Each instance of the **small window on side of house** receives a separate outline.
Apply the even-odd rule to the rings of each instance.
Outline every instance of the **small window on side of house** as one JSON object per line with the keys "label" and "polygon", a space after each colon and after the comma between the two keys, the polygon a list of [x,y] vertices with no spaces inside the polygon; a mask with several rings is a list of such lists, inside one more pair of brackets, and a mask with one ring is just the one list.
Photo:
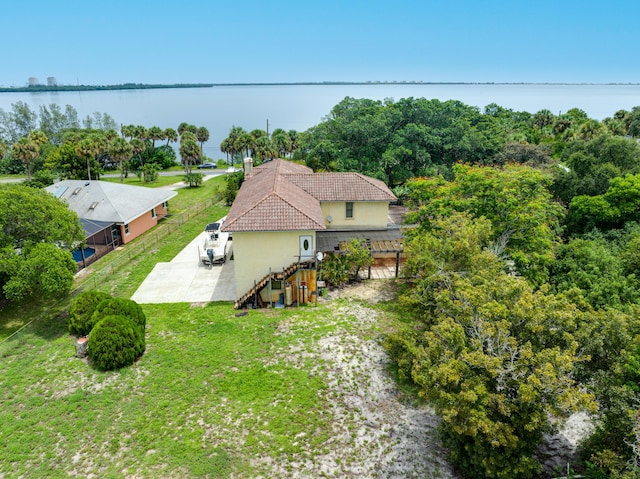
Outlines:
{"label": "small window on side of house", "polygon": [[346,202],[346,218],[353,218],[353,202]]}
{"label": "small window on side of house", "polygon": [[129,226],[128,224],[124,224],[124,229],[125,235],[129,235],[130,231],[129,230]]}
{"label": "small window on side of house", "polygon": [[151,210],[151,216],[152,218],[156,218],[156,213],[155,208]]}
{"label": "small window on side of house", "polygon": [[162,204],[162,208],[165,209],[167,209],[168,205],[168,202],[166,201],[165,200]]}

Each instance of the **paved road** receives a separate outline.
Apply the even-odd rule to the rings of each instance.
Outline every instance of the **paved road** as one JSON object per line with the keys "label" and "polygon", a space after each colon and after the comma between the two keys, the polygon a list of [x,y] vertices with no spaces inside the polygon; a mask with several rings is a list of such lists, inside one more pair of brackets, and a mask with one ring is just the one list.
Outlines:
{"label": "paved road", "polygon": [[[217,176],[223,175],[229,172],[229,170],[223,169],[204,169],[196,171],[205,174],[205,180]],[[174,170],[170,171],[163,171],[159,172],[159,176],[180,176],[184,175],[184,171],[180,170]],[[27,178],[3,178],[5,179],[0,179],[0,183],[15,183],[24,181]],[[106,173],[99,175],[103,178],[118,178],[120,175],[120,173]],[[234,171],[241,171],[237,167]]]}

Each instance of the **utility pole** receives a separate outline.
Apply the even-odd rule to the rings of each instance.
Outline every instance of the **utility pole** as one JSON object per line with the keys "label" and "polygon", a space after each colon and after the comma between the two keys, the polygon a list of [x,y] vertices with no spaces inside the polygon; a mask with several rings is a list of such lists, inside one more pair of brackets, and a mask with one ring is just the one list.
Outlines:
{"label": "utility pole", "polygon": [[269,135],[269,121],[267,118],[266,123],[266,128],[267,138]]}

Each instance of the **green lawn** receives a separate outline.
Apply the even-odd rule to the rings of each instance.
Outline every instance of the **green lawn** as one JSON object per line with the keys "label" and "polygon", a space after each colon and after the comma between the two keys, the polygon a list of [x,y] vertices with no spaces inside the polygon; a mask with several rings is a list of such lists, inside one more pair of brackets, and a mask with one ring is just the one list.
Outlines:
{"label": "green lawn", "polygon": [[[123,179],[122,184],[137,186],[154,187],[159,187],[177,183],[181,182],[183,178],[182,174],[173,175],[169,176],[158,176],[157,180],[152,182],[144,182],[134,174],[130,174],[128,177]],[[119,177],[115,178],[111,177],[104,177],[104,176],[99,179],[102,181],[121,183]]]}
{"label": "green lawn", "polygon": [[[366,411],[389,408],[390,415],[400,407],[386,396],[376,403],[377,383],[371,382],[367,373],[378,364],[364,362],[359,343],[379,339],[384,329],[393,326],[393,303],[382,304],[376,312],[390,319],[388,324],[372,320],[371,306],[340,300],[316,306],[255,311],[239,317],[230,303],[142,305],[147,317],[146,352],[135,365],[116,372],[102,372],[75,356],[74,338],[67,333],[66,314],[70,299],[37,299],[23,306],[0,310],[0,340],[26,323],[26,328],[0,344],[0,478],[132,477],[137,478],[217,478],[292,477],[354,477],[358,470],[375,471],[401,440],[392,436],[392,429],[370,429],[366,434]],[[152,241],[152,233],[96,262],[78,285],[85,289],[100,289],[119,297],[130,297],[158,261],[169,261],[202,230],[203,224],[224,215],[229,208],[213,201],[223,180],[216,177],[197,189],[181,189],[169,207],[189,220],[175,221],[175,228],[159,241]],[[351,347],[354,360],[332,362]],[[354,321],[353,310],[370,322]],[[428,463],[421,471],[438,470],[438,464],[432,467]],[[439,473],[428,475],[419,471],[420,477],[442,477]],[[142,249],[135,244],[150,245]]]}
{"label": "green lawn", "polygon": [[[94,475],[98,477],[227,477],[232,474],[242,477],[254,477],[262,472],[251,460],[256,457],[305,457],[321,450],[328,437],[330,424],[322,419],[324,384],[320,377],[309,375],[314,364],[294,363],[283,353],[294,343],[303,348],[310,347],[317,335],[335,326],[322,326],[329,319],[325,308],[285,311],[253,312],[238,319],[230,304],[214,304],[204,307],[192,307],[188,304],[144,305],[147,316],[147,351],[136,365],[117,372],[101,373],[74,356],[73,338],[69,336],[63,319],[38,322],[4,348],[0,360],[0,387],[3,405],[0,411],[0,477],[61,477]],[[287,336],[279,333],[279,325],[285,323],[289,329]]]}

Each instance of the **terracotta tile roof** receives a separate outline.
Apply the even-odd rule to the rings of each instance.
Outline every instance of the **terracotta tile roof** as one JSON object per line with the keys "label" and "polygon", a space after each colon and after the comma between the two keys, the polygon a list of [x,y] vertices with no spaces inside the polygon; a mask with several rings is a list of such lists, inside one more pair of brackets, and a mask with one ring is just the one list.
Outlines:
{"label": "terracotta tile roof", "polygon": [[320,201],[394,201],[396,197],[383,182],[357,173],[314,173],[309,167],[284,160],[274,160],[253,168],[252,173],[243,183],[232,206],[222,229],[224,231],[277,231],[300,230],[326,230]]}
{"label": "terracotta tile roof", "polygon": [[312,174],[314,173],[312,169],[306,166],[301,164],[279,159],[277,159],[272,161],[264,163],[259,166],[253,168],[254,174],[260,172],[265,171],[269,171],[277,169],[280,174]]}
{"label": "terracotta tile roof", "polygon": [[[279,171],[281,163],[275,161],[268,164],[274,163],[271,167],[258,170],[251,177],[244,181],[222,227],[222,231],[276,231],[299,230],[322,230],[326,229],[322,212],[318,200],[297,186],[283,178]],[[287,165],[281,167],[286,169]]]}
{"label": "terracotta tile roof", "polygon": [[287,179],[300,187],[316,198],[321,201],[393,201],[397,199],[387,186],[382,181],[357,173],[316,173],[308,175],[286,175]]}

